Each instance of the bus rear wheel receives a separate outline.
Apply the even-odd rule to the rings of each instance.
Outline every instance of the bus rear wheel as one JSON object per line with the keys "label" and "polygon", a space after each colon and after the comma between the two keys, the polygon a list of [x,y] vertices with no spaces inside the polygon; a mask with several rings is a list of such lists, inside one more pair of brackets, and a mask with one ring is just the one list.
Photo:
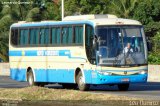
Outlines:
{"label": "bus rear wheel", "polygon": [[84,77],[81,71],[80,71],[77,76],[76,79],[76,81],[78,85],[78,89],[82,91],[86,91],[89,90],[90,86],[89,84],[85,84],[84,79]]}
{"label": "bus rear wheel", "polygon": [[33,72],[31,71],[30,70],[27,74],[27,79],[29,86],[38,86],[38,82],[37,84],[34,80]]}
{"label": "bus rear wheel", "polygon": [[122,91],[127,91],[129,88],[129,84],[119,84],[118,87],[119,90]]}

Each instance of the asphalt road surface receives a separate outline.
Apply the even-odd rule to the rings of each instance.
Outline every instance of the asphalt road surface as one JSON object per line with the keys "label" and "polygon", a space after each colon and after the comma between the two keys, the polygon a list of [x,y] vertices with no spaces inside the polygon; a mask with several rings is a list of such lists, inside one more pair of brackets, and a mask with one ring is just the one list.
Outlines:
{"label": "asphalt road surface", "polygon": [[[89,92],[93,93],[108,94],[123,96],[134,97],[142,98],[152,100],[160,100],[160,82],[147,82],[149,83],[141,84],[131,84],[130,87],[128,91],[118,91],[118,90],[117,86],[112,86],[102,85],[98,86],[94,87],[96,86],[91,86],[91,90]],[[9,77],[5,76],[0,76],[0,88],[23,88],[28,86],[28,83],[26,82],[18,82],[10,79]],[[54,88],[56,89],[60,89],[62,88],[61,85],[55,84],[51,85],[47,85],[46,87],[50,88],[50,89]]]}

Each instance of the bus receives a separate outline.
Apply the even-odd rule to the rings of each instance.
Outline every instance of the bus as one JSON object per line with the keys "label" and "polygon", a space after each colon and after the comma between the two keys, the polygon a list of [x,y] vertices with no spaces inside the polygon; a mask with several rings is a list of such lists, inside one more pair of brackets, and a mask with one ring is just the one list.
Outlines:
{"label": "bus", "polygon": [[128,90],[130,84],[135,83],[146,83],[148,75],[147,56],[147,48],[145,36],[143,27],[141,23],[135,20],[118,18],[117,16],[109,14],[101,15],[96,15],[92,15],[69,16],[65,17],[63,21],[52,21],[30,22],[26,22],[24,21],[12,24],[10,28],[9,47],[10,75],[11,79],[18,81],[27,81],[30,86],[43,86],[47,84],[55,84],[53,83],[61,84],[65,88],[73,88],[78,89],[82,91],[89,90],[90,85],[115,85],[119,88],[117,89],[125,91]]}

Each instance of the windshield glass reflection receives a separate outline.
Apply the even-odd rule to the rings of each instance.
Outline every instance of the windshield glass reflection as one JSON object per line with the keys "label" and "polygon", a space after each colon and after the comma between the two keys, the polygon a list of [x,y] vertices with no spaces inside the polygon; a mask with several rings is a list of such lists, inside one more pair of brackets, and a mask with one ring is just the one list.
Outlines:
{"label": "windshield glass reflection", "polygon": [[98,38],[99,47],[98,48],[99,53],[98,54],[99,60],[99,64],[102,65],[134,65],[145,64],[146,62],[145,55],[144,40],[142,30],[143,32],[143,28],[139,26],[118,26],[120,27],[114,26],[99,26],[96,31]]}

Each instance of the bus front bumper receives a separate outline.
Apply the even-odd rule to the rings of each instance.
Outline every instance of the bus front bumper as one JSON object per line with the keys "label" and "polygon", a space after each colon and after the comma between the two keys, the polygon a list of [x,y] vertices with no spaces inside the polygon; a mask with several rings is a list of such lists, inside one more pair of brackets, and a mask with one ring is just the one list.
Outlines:
{"label": "bus front bumper", "polygon": [[148,77],[147,73],[145,74],[131,75],[106,75],[98,74],[98,72],[96,77],[93,77],[92,75],[92,84],[115,84],[130,83],[143,83],[147,82],[147,75]]}

